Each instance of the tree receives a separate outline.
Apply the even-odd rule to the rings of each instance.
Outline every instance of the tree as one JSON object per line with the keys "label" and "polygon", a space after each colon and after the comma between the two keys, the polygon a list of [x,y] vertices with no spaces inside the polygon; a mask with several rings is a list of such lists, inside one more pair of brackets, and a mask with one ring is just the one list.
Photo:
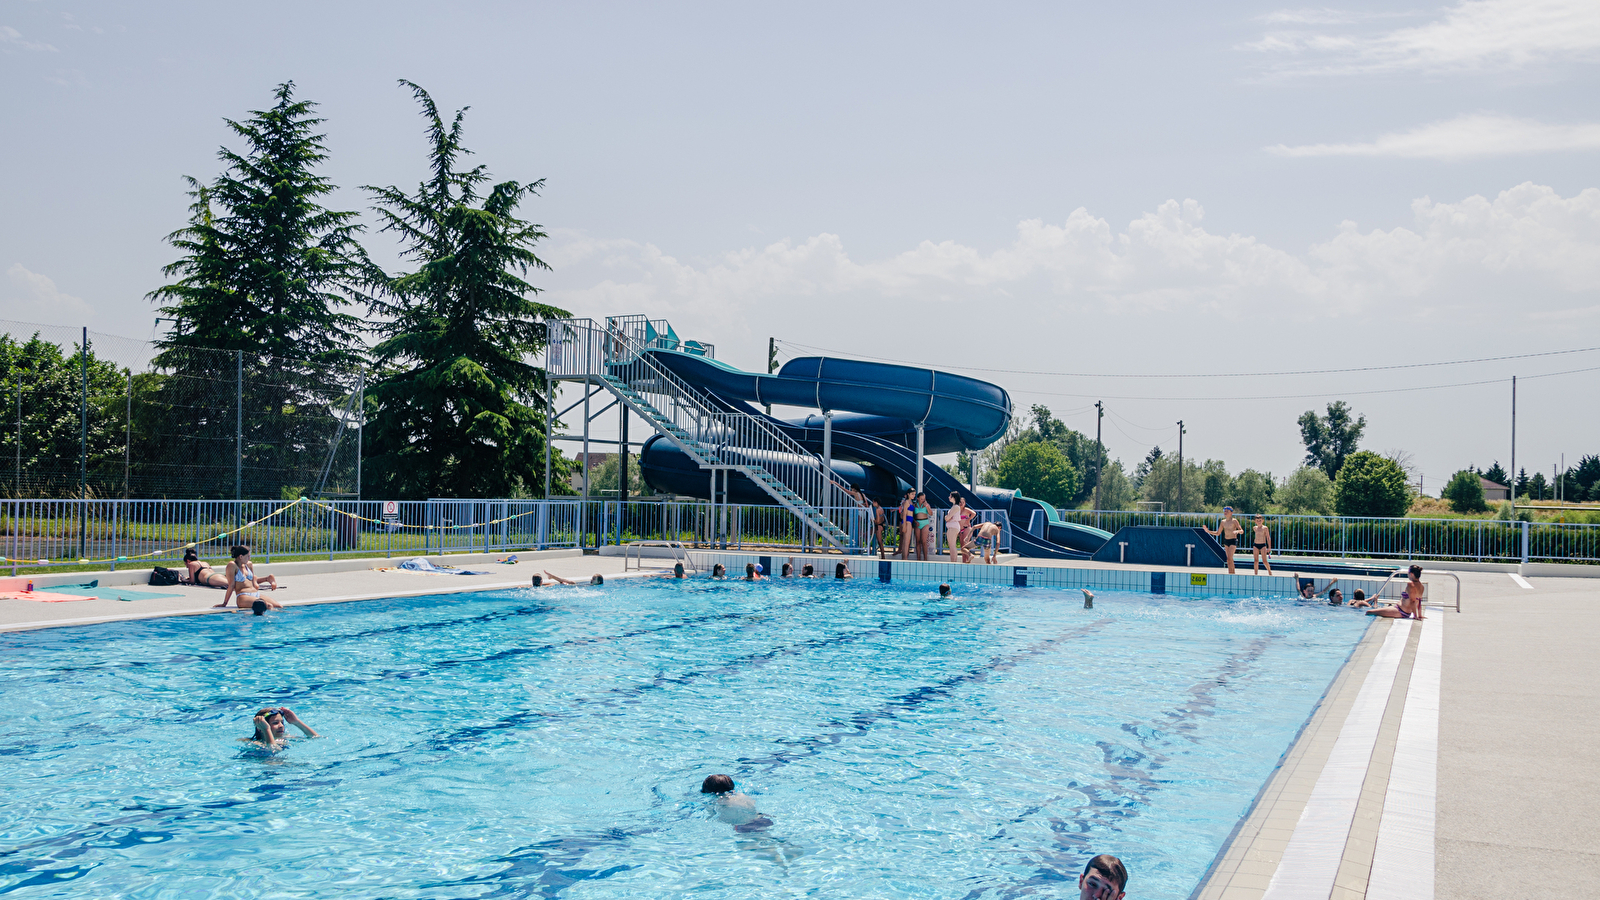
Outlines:
{"label": "tree", "polygon": [[[358,238],[357,212],[329,210],[320,203],[336,186],[315,170],[328,156],[314,102],[295,100],[292,81],[278,85],[272,109],[252,111],[246,121],[223,120],[245,144],[243,151],[218,150],[225,169],[209,184],[187,177],[192,199],[189,224],[166,239],[184,255],[162,270],[173,281],[148,295],[164,314],[178,320],[175,329],[160,341],[156,365],[172,376],[158,383],[150,401],[190,424],[190,436],[170,436],[147,447],[146,464],[188,468],[193,493],[279,497],[282,488],[273,475],[301,468],[324,450],[337,425],[333,416],[306,415],[304,411],[336,405],[354,389],[354,370],[362,363],[361,320],[341,310],[366,299],[361,289],[369,268]],[[256,474],[248,485],[235,486],[235,443],[203,439],[225,423],[229,432],[242,421],[246,471]],[[208,467],[227,472],[225,490],[206,476]]]}
{"label": "tree", "polygon": [[1522,497],[1527,496],[1530,480],[1525,468],[1519,469],[1515,485],[1515,489],[1517,496]]}
{"label": "tree", "polygon": [[1201,466],[1203,482],[1203,500],[1206,507],[1211,508],[1223,505],[1232,492],[1233,481],[1223,461],[1208,459]]}
{"label": "tree", "polygon": [[1592,455],[1586,455],[1580,458],[1578,465],[1573,469],[1573,477],[1577,487],[1572,493],[1572,499],[1600,500],[1600,456]]}
{"label": "tree", "polygon": [[1497,484],[1504,485],[1509,485],[1509,479],[1508,475],[1497,459],[1487,471],[1483,473],[1483,477]]}
{"label": "tree", "polygon": [[1275,498],[1288,514],[1308,513],[1325,515],[1332,511],[1333,488],[1332,483],[1321,469],[1313,466],[1304,466],[1295,471],[1275,493]]}
{"label": "tree", "polygon": [[1039,441],[1055,445],[1069,463],[1082,475],[1077,492],[1070,506],[1076,506],[1089,499],[1094,486],[1094,473],[1098,460],[1099,449],[1095,441],[1055,418],[1047,406],[1035,404],[1031,409],[1033,424],[1018,434],[1016,440],[1023,441]]}
{"label": "tree", "polygon": [[[600,463],[591,470],[590,485],[592,495],[617,497],[621,461],[617,454],[609,454]],[[638,454],[629,454],[628,477],[628,495],[634,497],[654,494],[654,490],[644,484]]]}
{"label": "tree", "polygon": [[1549,484],[1541,472],[1537,472],[1529,479],[1524,492],[1525,494],[1532,497],[1537,500],[1544,500]]}
{"label": "tree", "polygon": [[1343,400],[1328,404],[1326,416],[1319,416],[1313,411],[1307,411],[1298,420],[1306,453],[1305,464],[1319,467],[1331,479],[1336,477],[1346,458],[1356,451],[1366,423],[1365,416],[1352,420],[1350,410]]}
{"label": "tree", "polygon": [[1447,500],[1456,513],[1475,513],[1488,510],[1479,474],[1469,469],[1464,469],[1454,474],[1441,494],[1441,498]]}
{"label": "tree", "polygon": [[1252,514],[1265,512],[1268,505],[1272,503],[1275,491],[1275,485],[1270,473],[1262,473],[1248,468],[1233,479],[1232,494],[1224,501],[1238,510]]}
{"label": "tree", "polygon": [[1410,507],[1412,500],[1405,473],[1396,462],[1371,451],[1360,451],[1348,457],[1334,482],[1334,502],[1340,516],[1402,517]]}
{"label": "tree", "polygon": [[1081,482],[1080,475],[1055,445],[1037,441],[1026,442],[1018,441],[1008,446],[998,462],[996,473],[998,486],[1021,491],[1024,495],[1058,507],[1068,506],[1076,495]]}
{"label": "tree", "polygon": [[425,89],[402,80],[422,106],[430,145],[430,177],[410,193],[396,187],[371,187],[385,231],[400,235],[403,256],[418,263],[415,271],[381,278],[381,292],[369,302],[383,339],[371,351],[382,375],[368,392],[376,408],[367,432],[369,470],[383,496],[406,498],[434,496],[504,496],[543,481],[544,371],[526,361],[547,342],[547,323],[568,313],[532,299],[540,291],[520,277],[533,269],[549,269],[532,248],[546,233],[516,216],[519,204],[542,187],[543,181],[498,183],[484,196],[479,191],[491,179],[484,166],[458,169],[458,158],[468,152],[462,144],[463,108],[448,126]]}
{"label": "tree", "polygon": [[1136,467],[1131,479],[1136,487],[1142,488],[1144,482],[1151,470],[1163,457],[1163,452],[1160,446],[1154,446],[1143,460]]}
{"label": "tree", "polygon": [[1203,508],[1205,483],[1202,471],[1196,462],[1185,460],[1181,476],[1183,481],[1182,506],[1178,503],[1179,468],[1176,456],[1164,456],[1154,462],[1141,485],[1141,492],[1144,500],[1162,503],[1164,511],[1196,511]]}
{"label": "tree", "polygon": [[[7,463],[15,462],[20,449],[20,467],[7,465],[2,483],[13,497],[79,497],[81,480],[80,455],[86,448],[91,491],[107,495],[123,488],[124,414],[126,372],[95,355],[92,343],[88,351],[87,444],[83,434],[84,356],[79,348],[68,353],[36,333],[27,341],[18,341],[8,334],[0,334],[0,382],[5,394],[0,399],[0,421],[8,420]],[[21,440],[17,435],[18,387],[21,387]]]}
{"label": "tree", "polygon": [[1104,510],[1123,510],[1134,509],[1138,496],[1137,490],[1126,473],[1122,461],[1118,460],[1106,462],[1102,473],[1100,488],[1100,508]]}

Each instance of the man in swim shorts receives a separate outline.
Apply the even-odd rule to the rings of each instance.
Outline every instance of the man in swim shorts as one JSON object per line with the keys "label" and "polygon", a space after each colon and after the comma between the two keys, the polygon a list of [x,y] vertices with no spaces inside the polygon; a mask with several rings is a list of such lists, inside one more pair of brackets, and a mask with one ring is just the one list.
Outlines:
{"label": "man in swim shorts", "polygon": [[996,554],[999,537],[1002,529],[998,523],[991,521],[979,523],[975,530],[975,539],[983,544],[982,559],[983,564],[994,564],[997,558]]}
{"label": "man in swim shorts", "polygon": [[1235,574],[1234,552],[1237,546],[1238,540],[1244,529],[1241,523],[1235,518],[1233,508],[1225,505],[1223,517],[1217,530],[1205,529],[1207,533],[1217,537],[1222,545],[1227,562],[1229,574]]}
{"label": "man in swim shorts", "polygon": [[1268,576],[1272,574],[1269,556],[1272,548],[1270,529],[1266,526],[1263,515],[1257,514],[1254,521],[1252,546],[1253,552],[1254,574],[1259,574],[1260,568],[1264,563]]}
{"label": "man in swim shorts", "polygon": [[1080,900],[1121,900],[1124,895],[1127,879],[1126,868],[1117,857],[1102,853],[1090,860],[1079,879]]}

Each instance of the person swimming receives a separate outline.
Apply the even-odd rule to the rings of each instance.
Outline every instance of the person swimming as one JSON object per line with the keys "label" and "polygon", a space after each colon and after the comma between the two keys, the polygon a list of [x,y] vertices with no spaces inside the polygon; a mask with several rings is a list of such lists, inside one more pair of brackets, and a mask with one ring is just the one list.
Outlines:
{"label": "person swimming", "polygon": [[701,793],[714,795],[717,819],[733,826],[736,832],[746,833],[763,830],[772,826],[774,822],[768,817],[759,812],[753,799],[735,790],[735,783],[729,774],[715,774],[705,778],[701,787]]}
{"label": "person swimming", "polygon": [[854,577],[845,563],[841,562],[836,564],[835,575],[835,579],[849,579]]}
{"label": "person swimming", "polygon": [[714,564],[711,574],[712,579],[720,579],[724,578],[726,574],[726,570],[723,564]]}
{"label": "person swimming", "polygon": [[254,735],[239,740],[253,745],[257,749],[276,751],[288,745],[287,724],[293,724],[308,738],[315,738],[320,736],[288,707],[278,708],[265,708],[258,710],[253,718]]}

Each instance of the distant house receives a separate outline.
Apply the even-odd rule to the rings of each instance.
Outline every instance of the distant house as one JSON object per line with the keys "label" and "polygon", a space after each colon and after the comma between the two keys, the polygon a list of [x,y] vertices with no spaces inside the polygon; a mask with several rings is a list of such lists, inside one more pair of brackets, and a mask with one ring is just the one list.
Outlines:
{"label": "distant house", "polygon": [[1479,476],[1484,496],[1486,502],[1494,502],[1506,500],[1510,500],[1510,487]]}
{"label": "distant house", "polygon": [[[573,490],[581,493],[583,482],[583,467],[584,455],[581,451],[571,454],[573,461],[569,482]],[[592,452],[587,454],[592,478],[601,465],[613,455],[609,453],[598,453]]]}

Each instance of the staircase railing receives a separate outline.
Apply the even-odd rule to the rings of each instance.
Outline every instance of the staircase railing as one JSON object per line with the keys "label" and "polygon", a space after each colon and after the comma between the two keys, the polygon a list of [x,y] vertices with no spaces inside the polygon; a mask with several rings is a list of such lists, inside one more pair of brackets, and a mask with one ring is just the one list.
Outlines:
{"label": "staircase railing", "polygon": [[782,505],[790,509],[826,540],[840,548],[848,545],[848,535],[822,511],[824,507],[850,502],[845,483],[804,447],[762,419],[723,407],[656,361],[646,351],[645,316],[609,318],[604,328],[590,319],[571,319],[552,322],[547,367],[557,378],[596,377],[625,403],[704,468],[740,471]]}

